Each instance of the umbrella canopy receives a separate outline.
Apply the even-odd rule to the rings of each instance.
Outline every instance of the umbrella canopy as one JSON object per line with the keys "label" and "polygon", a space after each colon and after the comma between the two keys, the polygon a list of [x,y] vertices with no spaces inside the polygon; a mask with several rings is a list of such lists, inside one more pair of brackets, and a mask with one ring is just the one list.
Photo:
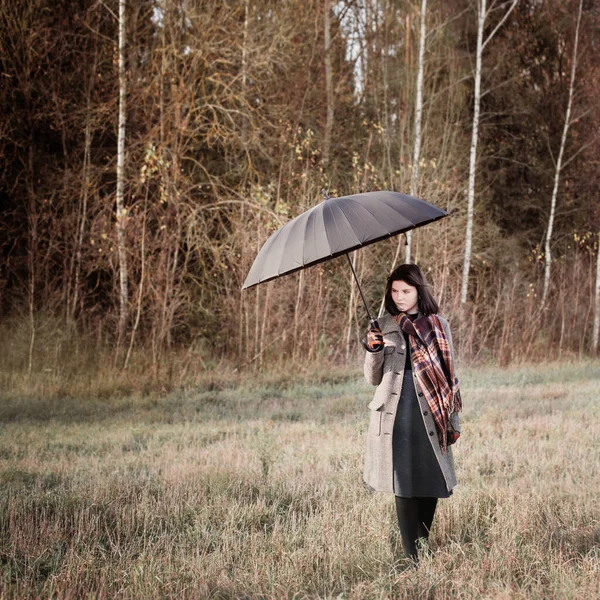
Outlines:
{"label": "umbrella canopy", "polygon": [[418,198],[391,191],[377,191],[334,198],[329,198],[293,219],[271,235],[259,252],[249,272],[242,289],[247,288],[325,261],[384,239],[430,223],[446,216],[447,212]]}

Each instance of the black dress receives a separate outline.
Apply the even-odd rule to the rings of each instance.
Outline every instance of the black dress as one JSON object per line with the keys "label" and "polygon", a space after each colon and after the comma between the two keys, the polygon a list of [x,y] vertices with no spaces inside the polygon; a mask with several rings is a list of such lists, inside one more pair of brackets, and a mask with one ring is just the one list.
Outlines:
{"label": "black dress", "polygon": [[[409,335],[403,332],[405,337],[406,353],[406,361],[402,389],[396,413],[392,437],[393,457],[394,490],[395,496],[410,497],[426,497],[447,498],[453,493],[447,489],[446,482],[432,447],[424,425],[414,385],[410,353]],[[413,320],[417,317],[417,314],[407,316]]]}

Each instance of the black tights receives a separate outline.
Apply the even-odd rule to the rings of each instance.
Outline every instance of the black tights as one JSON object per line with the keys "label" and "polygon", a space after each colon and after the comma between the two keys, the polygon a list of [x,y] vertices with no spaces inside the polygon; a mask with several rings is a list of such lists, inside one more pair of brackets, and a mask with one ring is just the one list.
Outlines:
{"label": "black tights", "polygon": [[428,539],[429,533],[433,520],[438,499],[433,497],[405,497],[395,496],[396,507],[396,511],[401,534],[403,548],[406,556],[417,561],[418,557],[416,542],[418,538],[423,538]]}

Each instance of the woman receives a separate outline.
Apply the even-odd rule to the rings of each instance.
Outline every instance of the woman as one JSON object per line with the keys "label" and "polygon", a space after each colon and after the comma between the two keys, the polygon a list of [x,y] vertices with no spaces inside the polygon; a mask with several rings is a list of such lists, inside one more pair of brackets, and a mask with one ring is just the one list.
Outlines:
{"label": "woman", "polygon": [[366,484],[376,491],[393,492],[404,552],[416,565],[418,561],[417,538],[428,539],[438,499],[449,497],[457,484],[451,446],[461,435],[458,414],[462,407],[458,382],[454,372],[454,358],[450,328],[447,321],[438,315],[438,306],[419,267],[413,264],[403,264],[388,277],[385,295],[386,314],[367,333],[364,373],[368,382],[377,386],[373,401],[369,404],[370,416],[363,476]]}

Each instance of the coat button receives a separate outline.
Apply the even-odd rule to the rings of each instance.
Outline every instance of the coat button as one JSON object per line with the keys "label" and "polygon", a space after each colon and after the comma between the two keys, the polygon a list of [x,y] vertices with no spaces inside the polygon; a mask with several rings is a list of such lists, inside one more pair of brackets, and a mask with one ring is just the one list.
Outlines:
{"label": "coat button", "polygon": [[425,396],[424,395],[423,392],[419,391],[421,392],[418,392],[418,396],[421,397]]}
{"label": "coat button", "polygon": [[432,436],[434,435],[434,431],[429,431],[429,435]]}
{"label": "coat button", "polygon": [[400,346],[401,350],[405,350],[405,345],[402,345]]}
{"label": "coat button", "polygon": [[428,415],[428,411],[426,409],[423,413],[424,416],[427,416]]}

